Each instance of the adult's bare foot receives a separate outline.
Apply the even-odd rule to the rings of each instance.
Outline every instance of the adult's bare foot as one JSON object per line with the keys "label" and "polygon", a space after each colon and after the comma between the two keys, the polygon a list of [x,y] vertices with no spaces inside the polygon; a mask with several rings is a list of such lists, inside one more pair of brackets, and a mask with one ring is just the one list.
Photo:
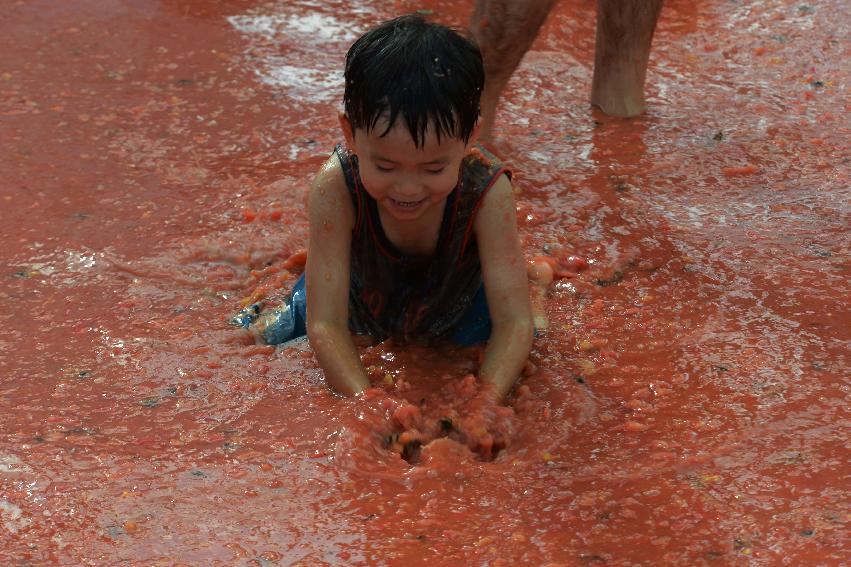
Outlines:
{"label": "adult's bare foot", "polygon": [[600,76],[595,72],[595,79],[592,85],[591,104],[598,107],[607,115],[619,117],[633,117],[644,113],[646,107],[644,92],[644,76],[638,77],[634,65],[621,69],[608,69],[608,76]]}
{"label": "adult's bare foot", "polygon": [[594,74],[592,84],[591,102],[605,113],[613,116],[628,117],[637,116],[645,111],[644,85],[653,35],[663,0],[598,0]]}

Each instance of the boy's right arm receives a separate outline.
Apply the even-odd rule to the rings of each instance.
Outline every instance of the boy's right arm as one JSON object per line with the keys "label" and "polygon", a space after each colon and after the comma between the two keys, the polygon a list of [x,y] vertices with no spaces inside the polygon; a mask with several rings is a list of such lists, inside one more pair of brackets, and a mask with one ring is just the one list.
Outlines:
{"label": "boy's right arm", "polygon": [[313,183],[310,192],[309,209],[310,235],[306,269],[307,297],[307,330],[310,343],[324,372],[329,386],[341,393],[348,395],[357,394],[371,386],[353,341],[348,325],[348,308],[350,277],[350,257],[351,237],[354,224],[354,209],[337,155],[333,154],[323,166]]}

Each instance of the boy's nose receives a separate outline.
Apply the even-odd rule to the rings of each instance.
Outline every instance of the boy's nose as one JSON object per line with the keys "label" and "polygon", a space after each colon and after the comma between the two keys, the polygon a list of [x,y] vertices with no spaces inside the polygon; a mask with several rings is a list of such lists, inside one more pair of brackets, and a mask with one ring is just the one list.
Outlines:
{"label": "boy's nose", "polygon": [[417,195],[420,191],[420,182],[413,176],[405,176],[396,182],[396,189],[399,195]]}

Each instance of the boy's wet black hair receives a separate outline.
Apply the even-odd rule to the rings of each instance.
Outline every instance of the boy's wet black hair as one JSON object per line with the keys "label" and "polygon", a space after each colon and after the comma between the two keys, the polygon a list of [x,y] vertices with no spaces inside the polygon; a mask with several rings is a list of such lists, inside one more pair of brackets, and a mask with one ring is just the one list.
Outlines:
{"label": "boy's wet black hair", "polygon": [[417,147],[424,144],[426,128],[433,128],[438,140],[445,136],[469,141],[480,113],[480,99],[484,81],[484,71],[481,53],[473,41],[445,26],[428,22],[421,16],[414,14],[390,20],[367,32],[352,45],[346,56],[344,105],[346,115],[354,130],[360,128],[370,132],[384,115],[389,119],[387,129],[379,135],[385,136],[401,115]]}

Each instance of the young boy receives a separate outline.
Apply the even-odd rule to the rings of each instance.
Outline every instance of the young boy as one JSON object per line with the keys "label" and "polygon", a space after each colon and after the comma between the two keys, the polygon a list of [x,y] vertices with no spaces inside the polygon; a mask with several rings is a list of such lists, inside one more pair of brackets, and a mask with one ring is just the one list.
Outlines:
{"label": "young boy", "polygon": [[[525,263],[518,239],[513,195],[507,172],[493,155],[474,145],[479,129],[479,101],[485,77],[479,48],[454,31],[411,14],[383,23],[364,35],[351,46],[346,58],[344,112],[339,118],[346,144],[338,145],[317,176],[309,193],[310,240],[306,269],[306,317],[304,276],[296,285],[287,308],[262,315],[251,325],[266,342],[281,343],[306,332],[330,386],[343,394],[355,394],[371,387],[351,334],[370,334],[379,341],[390,337],[403,342],[432,343],[444,340],[466,345],[488,340],[479,378],[494,401],[501,401],[519,375],[530,350],[533,331]],[[258,315],[254,305],[235,321],[247,327]]]}

